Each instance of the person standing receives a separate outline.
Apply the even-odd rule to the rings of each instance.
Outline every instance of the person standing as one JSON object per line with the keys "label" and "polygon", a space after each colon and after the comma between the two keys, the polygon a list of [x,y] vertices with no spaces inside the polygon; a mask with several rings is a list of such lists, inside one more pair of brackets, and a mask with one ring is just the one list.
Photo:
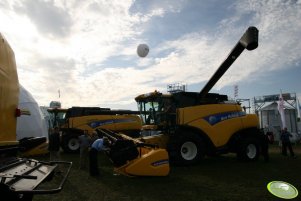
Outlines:
{"label": "person standing", "polygon": [[290,137],[292,137],[292,134],[288,132],[286,127],[285,127],[282,132],[281,134],[282,150],[282,155],[287,156],[287,148],[289,149],[291,157],[295,157],[295,155],[292,148],[290,140]]}
{"label": "person standing", "polygon": [[60,149],[60,137],[59,128],[57,127],[55,127],[53,131],[50,133],[49,140],[49,144],[48,149],[50,153],[50,161],[59,161],[60,159],[60,155],[59,151]]}
{"label": "person standing", "polygon": [[105,137],[97,139],[92,143],[91,148],[89,152],[89,170],[90,176],[99,176],[98,163],[98,152],[104,150],[105,150],[105,148],[108,144],[109,142],[107,138]]}
{"label": "person standing", "polygon": [[269,139],[267,134],[263,132],[260,133],[261,150],[261,151],[264,158],[264,161],[267,162],[269,161]]}
{"label": "person standing", "polygon": [[91,141],[91,137],[86,133],[83,134],[78,137],[79,141],[80,149],[80,156],[79,165],[79,169],[85,169],[86,167],[87,161],[89,156],[88,152],[89,154],[89,149]]}

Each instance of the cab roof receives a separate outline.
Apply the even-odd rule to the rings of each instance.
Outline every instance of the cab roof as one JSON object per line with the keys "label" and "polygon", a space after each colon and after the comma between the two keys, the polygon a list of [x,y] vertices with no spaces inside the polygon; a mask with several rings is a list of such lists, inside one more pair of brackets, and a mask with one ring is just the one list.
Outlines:
{"label": "cab roof", "polygon": [[169,98],[172,97],[172,94],[164,94],[155,90],[154,92],[146,93],[147,94],[142,94],[138,96],[135,98],[136,102],[143,101],[151,100],[159,97],[165,98]]}

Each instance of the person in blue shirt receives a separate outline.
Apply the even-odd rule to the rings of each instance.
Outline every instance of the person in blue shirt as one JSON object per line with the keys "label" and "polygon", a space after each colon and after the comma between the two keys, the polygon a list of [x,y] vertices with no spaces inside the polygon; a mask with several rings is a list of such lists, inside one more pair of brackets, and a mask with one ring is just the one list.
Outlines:
{"label": "person in blue shirt", "polygon": [[90,176],[99,176],[98,163],[98,152],[99,152],[106,149],[106,148],[109,144],[109,141],[107,137],[103,137],[96,140],[92,143],[91,148],[89,152],[89,170]]}

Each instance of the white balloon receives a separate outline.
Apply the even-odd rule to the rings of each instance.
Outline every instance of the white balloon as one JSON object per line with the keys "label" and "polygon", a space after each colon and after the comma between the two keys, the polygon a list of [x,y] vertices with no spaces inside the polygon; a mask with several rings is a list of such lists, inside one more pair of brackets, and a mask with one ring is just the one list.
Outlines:
{"label": "white balloon", "polygon": [[144,44],[139,44],[137,48],[137,54],[141,57],[146,57],[149,52],[149,48],[148,45]]}

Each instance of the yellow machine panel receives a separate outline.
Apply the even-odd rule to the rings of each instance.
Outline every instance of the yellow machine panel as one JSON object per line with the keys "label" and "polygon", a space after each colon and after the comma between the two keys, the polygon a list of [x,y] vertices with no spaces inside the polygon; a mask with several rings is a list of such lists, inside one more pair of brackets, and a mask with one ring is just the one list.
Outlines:
{"label": "yellow machine panel", "polygon": [[72,128],[76,128],[87,131],[90,134],[96,129],[100,127],[106,129],[117,131],[136,130],[140,130],[142,125],[141,119],[136,115],[92,115],[90,116],[74,117],[69,119],[69,127]]}
{"label": "yellow machine panel", "polygon": [[236,104],[205,104],[207,105],[202,105],[190,107],[180,108],[178,110],[179,114],[178,115],[178,124],[188,124],[188,123],[197,119],[207,117],[211,115],[219,114],[229,112],[241,111],[241,108]]}
{"label": "yellow machine panel", "polygon": [[210,105],[205,105],[190,107],[183,109],[178,109],[179,118],[178,119],[178,125],[184,125],[194,127],[207,134],[207,135],[213,143],[215,147],[219,147],[225,145],[229,140],[233,133],[235,133],[244,128],[257,127],[258,125],[258,117],[255,115],[247,115],[242,110],[240,106],[236,104],[214,104]]}
{"label": "yellow machine panel", "polygon": [[[4,37],[0,33],[0,162],[0,175],[1,183],[0,188],[1,196],[1,200],[24,200],[31,201],[34,194],[49,194],[58,193],[62,188],[69,174],[72,164],[71,162],[42,162],[32,159],[19,157],[19,154],[28,142],[24,140],[22,146],[21,140],[17,141],[16,129],[17,117],[28,112],[18,110],[19,90],[19,84],[14,53]],[[52,183],[52,187],[42,190],[36,190],[40,184],[51,180],[58,165],[59,164],[68,168],[65,172],[61,172],[61,181],[57,178],[55,183]]]}
{"label": "yellow machine panel", "polygon": [[15,61],[15,56],[13,51],[10,46],[7,42],[5,38],[0,34],[0,82],[1,80],[0,89],[0,95],[1,99],[0,104],[0,140],[3,144],[6,141],[16,141],[16,110],[18,106],[19,85],[15,85],[18,83],[18,78]]}
{"label": "yellow machine panel", "polygon": [[[169,165],[168,154],[166,150],[164,149],[149,149],[148,147],[148,150],[140,150],[140,152],[144,153],[146,153],[134,160],[128,162],[128,163],[121,167],[115,169],[116,172],[129,176],[167,176],[169,173],[170,169]],[[141,149],[145,149],[147,148],[143,148]]]}

